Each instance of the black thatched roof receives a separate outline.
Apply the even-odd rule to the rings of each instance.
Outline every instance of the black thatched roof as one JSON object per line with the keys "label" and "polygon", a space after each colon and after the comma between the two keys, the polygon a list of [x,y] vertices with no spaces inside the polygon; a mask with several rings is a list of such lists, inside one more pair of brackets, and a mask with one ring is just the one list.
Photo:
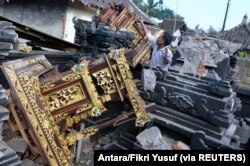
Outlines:
{"label": "black thatched roof", "polygon": [[132,0],[80,0],[82,4],[91,6],[95,6],[103,9],[111,8],[110,3],[113,2],[117,4],[123,4],[127,6],[131,6],[134,9],[133,14],[140,16],[142,16],[143,17],[145,22],[151,24],[156,24],[149,16],[142,11],[134,4]]}
{"label": "black thatched roof", "polygon": [[220,37],[220,39],[222,39],[230,41],[235,43],[239,43],[242,44],[242,49],[246,49],[250,50],[250,28],[247,23],[242,22],[242,23],[235,27],[229,30],[224,32]]}
{"label": "black thatched roof", "polygon": [[180,29],[182,31],[187,31],[188,29],[186,23],[184,21],[176,20],[176,21],[173,19],[167,19],[165,20],[161,23],[159,24],[160,28],[166,31],[171,34],[173,34],[176,30]]}

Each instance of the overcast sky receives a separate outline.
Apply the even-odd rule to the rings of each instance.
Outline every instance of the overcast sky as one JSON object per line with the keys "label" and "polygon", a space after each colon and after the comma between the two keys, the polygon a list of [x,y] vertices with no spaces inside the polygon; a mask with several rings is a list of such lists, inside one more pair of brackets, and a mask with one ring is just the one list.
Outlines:
{"label": "overcast sky", "polygon": [[[176,13],[176,7],[177,9],[177,14],[184,16],[185,20],[185,21],[190,28],[194,29],[197,24],[199,24],[199,27],[205,29],[203,30],[207,30],[211,24],[216,30],[221,30],[223,23],[224,18],[227,4],[228,0],[163,0],[164,2],[164,6],[167,7],[172,10]],[[237,25],[241,23],[243,16],[247,13],[248,17],[248,21],[249,21],[250,15],[250,0],[230,0],[230,4],[228,13],[227,22],[226,20],[225,30],[230,29]],[[154,1],[157,2],[156,0]],[[177,4],[178,1],[178,6]]]}

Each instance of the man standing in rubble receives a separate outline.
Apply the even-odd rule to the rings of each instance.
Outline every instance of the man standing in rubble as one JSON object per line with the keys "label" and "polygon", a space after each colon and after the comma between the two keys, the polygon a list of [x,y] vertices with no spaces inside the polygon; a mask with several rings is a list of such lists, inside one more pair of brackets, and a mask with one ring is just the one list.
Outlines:
{"label": "man standing in rubble", "polygon": [[152,67],[161,66],[162,68],[166,68],[166,66],[170,66],[170,63],[171,65],[173,55],[171,51],[167,46],[170,45],[173,39],[173,38],[169,33],[165,32],[160,36],[156,39],[155,38],[144,24],[143,21],[142,17],[140,20],[140,21],[144,31],[146,35],[152,46],[151,58],[150,63],[150,69],[152,69]]}

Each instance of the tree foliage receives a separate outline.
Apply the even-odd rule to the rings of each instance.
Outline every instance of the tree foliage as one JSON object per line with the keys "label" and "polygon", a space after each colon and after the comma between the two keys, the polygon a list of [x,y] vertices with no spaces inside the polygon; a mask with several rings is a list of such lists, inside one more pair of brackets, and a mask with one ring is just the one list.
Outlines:
{"label": "tree foliage", "polygon": [[247,56],[247,52],[240,50],[242,51],[238,51],[236,55],[239,57],[244,58]]}
{"label": "tree foliage", "polygon": [[163,7],[163,0],[156,1],[152,0],[147,0],[147,2],[146,4],[144,0],[134,0],[134,2],[141,10],[149,15],[149,16],[160,19],[160,20],[167,19],[174,19],[176,17],[177,20],[179,20],[183,21],[184,19],[184,17],[180,15],[176,15],[173,10],[166,8]]}

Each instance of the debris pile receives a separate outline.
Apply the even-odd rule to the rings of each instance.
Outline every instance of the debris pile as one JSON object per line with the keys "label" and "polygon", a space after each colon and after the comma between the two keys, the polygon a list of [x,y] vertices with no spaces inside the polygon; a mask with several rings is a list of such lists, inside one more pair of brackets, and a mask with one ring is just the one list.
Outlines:
{"label": "debris pile", "polygon": [[[191,143],[191,148],[200,149],[214,148],[239,149],[241,144],[246,144],[250,136],[242,133],[249,133],[250,126],[239,123],[247,119],[236,117],[236,115],[241,109],[241,103],[239,99],[236,95],[236,90],[238,86],[234,71],[235,63],[229,54],[222,52],[225,48],[231,55],[241,45],[233,44],[231,48],[228,42],[215,40],[201,41],[190,39],[182,43],[177,49],[180,57],[176,60],[175,64],[166,71],[159,67],[153,69],[157,77],[156,84],[154,91],[146,91],[141,87],[141,94],[144,100],[157,103],[157,110],[150,115],[154,122],[165,127],[192,138]],[[237,126],[232,132],[232,126]],[[213,49],[210,45],[216,45]],[[202,62],[203,66],[200,66]],[[224,141],[226,139],[229,141]]]}

